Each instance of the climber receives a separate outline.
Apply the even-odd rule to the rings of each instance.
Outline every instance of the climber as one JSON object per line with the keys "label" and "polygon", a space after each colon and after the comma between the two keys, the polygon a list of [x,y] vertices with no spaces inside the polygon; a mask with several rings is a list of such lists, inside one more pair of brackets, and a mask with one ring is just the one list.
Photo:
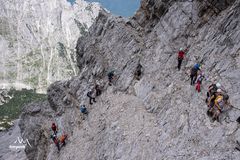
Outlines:
{"label": "climber", "polygon": [[217,91],[217,89],[221,89],[225,94],[224,95],[226,94],[226,90],[224,89],[220,83],[215,83],[217,84],[213,83],[208,87],[207,98],[206,99],[206,103],[210,100],[208,99],[212,99],[211,98]]}
{"label": "climber", "polygon": [[204,73],[201,71],[200,72],[197,77],[196,82],[197,82],[196,86],[196,90],[199,92],[201,91],[201,84],[202,82],[205,77]]}
{"label": "climber", "polygon": [[60,151],[60,148],[59,141],[56,134],[52,134],[54,135],[51,135],[51,138],[57,147],[58,151]]}
{"label": "climber", "polygon": [[220,86],[220,83],[215,84],[214,82],[213,84],[211,84],[208,88],[207,96],[208,98],[212,96],[217,90]]}
{"label": "climber", "polygon": [[208,109],[209,107],[207,114],[209,115],[213,115],[211,114],[212,112],[211,113],[213,106],[214,108],[214,103],[217,96],[216,92],[217,93],[216,91],[211,97],[210,96],[207,102]]}
{"label": "climber", "polygon": [[229,96],[224,92],[220,89],[217,89],[217,91],[213,96],[215,97],[211,99],[211,103],[213,100],[213,104],[211,104],[212,106],[211,105],[208,111],[209,115],[211,115],[214,121],[215,120],[219,121],[219,116],[230,104],[229,100]]}
{"label": "climber", "polygon": [[66,134],[62,134],[64,135],[61,135],[59,139],[62,144],[62,146],[65,146],[66,142],[64,141],[67,139],[67,135]]}
{"label": "climber", "polygon": [[87,93],[87,97],[89,97],[89,101],[90,105],[94,104],[92,102],[93,99],[93,102],[96,102],[95,97],[95,93],[94,89],[92,89]]}
{"label": "climber", "polygon": [[209,97],[214,93],[218,90],[216,89],[220,89],[224,92],[226,92],[226,91],[220,83],[215,83],[217,84],[214,83],[212,84],[208,87],[207,97]]}
{"label": "climber", "polygon": [[216,95],[216,97],[214,101],[214,105],[215,109],[213,115],[213,120],[218,120],[219,122],[219,116],[223,109],[224,105],[223,97],[222,92],[222,90],[220,89],[218,89]]}
{"label": "climber", "polygon": [[134,74],[134,75],[137,80],[141,80],[140,79],[142,72],[142,65],[140,64],[139,63]]}
{"label": "climber", "polygon": [[80,112],[84,114],[88,114],[87,107],[86,109],[85,105],[81,105],[80,108]]}
{"label": "climber", "polygon": [[102,92],[102,88],[99,83],[96,83],[95,88],[96,92],[96,96],[100,96]]}
{"label": "climber", "polygon": [[190,76],[191,80],[191,85],[194,85],[197,77],[198,71],[202,70],[201,69],[201,68],[200,64],[195,64],[193,68],[192,67]]}
{"label": "climber", "polygon": [[112,71],[108,73],[109,86],[113,85],[112,84],[113,78],[115,74],[114,75],[114,71]]}
{"label": "climber", "polygon": [[57,135],[57,127],[55,123],[52,123],[52,127],[51,127],[55,135],[56,133]]}
{"label": "climber", "polygon": [[178,66],[177,67],[179,71],[181,69],[181,65],[184,58],[185,53],[187,50],[187,48],[184,52],[183,48],[180,48],[179,52],[178,53]]}

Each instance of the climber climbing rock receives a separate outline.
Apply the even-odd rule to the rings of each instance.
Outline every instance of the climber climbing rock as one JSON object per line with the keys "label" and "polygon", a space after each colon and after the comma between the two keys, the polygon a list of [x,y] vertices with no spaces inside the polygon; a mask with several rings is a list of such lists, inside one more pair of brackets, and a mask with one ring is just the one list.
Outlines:
{"label": "climber climbing rock", "polygon": [[208,88],[207,97],[211,97],[215,92],[216,94],[216,92],[220,85],[219,83],[215,84],[216,83],[212,83]]}
{"label": "climber climbing rock", "polygon": [[115,74],[114,71],[110,71],[107,75],[108,76],[109,86],[111,86],[113,81],[113,78]]}
{"label": "climber climbing rock", "polygon": [[212,96],[215,95],[215,94],[219,88],[220,89],[226,94],[226,90],[224,89],[220,83],[215,83],[217,84],[213,83],[208,87],[208,89],[206,101],[207,104],[209,102],[209,98],[210,100]]}
{"label": "climber climbing rock", "polygon": [[63,147],[64,145],[65,147],[66,142],[64,141],[67,139],[67,135],[66,134],[62,134],[64,135],[61,135],[59,139]]}
{"label": "climber climbing rock", "polygon": [[217,92],[212,96],[215,96],[211,98],[210,106],[208,111],[208,115],[212,117],[213,121],[217,120],[219,123],[219,115],[226,110],[226,109],[229,105],[231,107],[229,100],[229,96],[224,93],[221,89],[217,89]]}
{"label": "climber climbing rock", "polygon": [[200,72],[201,68],[200,64],[196,63],[198,64],[193,65],[195,66],[191,69],[190,77],[191,79],[191,85],[194,85],[197,78],[198,72],[199,70]]}
{"label": "climber climbing rock", "polygon": [[56,146],[59,152],[62,146],[65,146],[66,142],[65,141],[67,138],[67,134],[63,134],[58,138],[56,134],[52,134],[51,137],[51,138]]}
{"label": "climber climbing rock", "polygon": [[142,65],[140,64],[139,63],[134,74],[134,77],[138,80],[140,80],[140,78],[142,74]]}
{"label": "climber climbing rock", "polygon": [[59,152],[60,150],[60,146],[58,138],[56,134],[52,134],[54,135],[51,135],[51,138],[55,144]]}
{"label": "climber climbing rock", "polygon": [[219,116],[223,109],[224,105],[223,97],[222,92],[222,90],[220,89],[218,89],[216,95],[216,99],[215,97],[214,104],[215,112],[213,114],[213,121],[215,118],[218,122],[219,120]]}
{"label": "climber climbing rock", "polygon": [[208,114],[211,118],[213,115],[213,108],[215,104],[215,100],[218,95],[217,91],[220,92],[220,90],[218,90],[212,94],[210,95],[212,96],[208,98],[207,104],[209,108],[207,114],[208,112]]}
{"label": "climber climbing rock", "polygon": [[57,127],[55,123],[52,123],[52,127],[51,125],[52,131],[55,133],[53,134],[57,134]]}
{"label": "climber climbing rock", "polygon": [[80,108],[80,112],[84,114],[88,114],[87,107],[86,109],[85,105],[81,105]]}
{"label": "climber climbing rock", "polygon": [[90,105],[94,104],[92,102],[93,99],[93,102],[96,102],[95,97],[96,93],[95,95],[95,90],[93,89],[89,89],[91,90],[87,93],[87,97],[89,97],[89,101]]}
{"label": "climber climbing rock", "polygon": [[196,82],[197,82],[196,87],[196,89],[199,93],[201,90],[201,86],[203,79],[204,81],[205,76],[203,72],[201,71],[200,71],[197,77]]}
{"label": "climber climbing rock", "polygon": [[179,71],[181,69],[181,65],[184,58],[184,56],[187,51],[187,49],[185,50],[182,49],[184,48],[180,48],[178,54],[178,66],[177,67]]}
{"label": "climber climbing rock", "polygon": [[102,92],[102,88],[100,84],[98,83],[95,84],[96,96],[100,96]]}

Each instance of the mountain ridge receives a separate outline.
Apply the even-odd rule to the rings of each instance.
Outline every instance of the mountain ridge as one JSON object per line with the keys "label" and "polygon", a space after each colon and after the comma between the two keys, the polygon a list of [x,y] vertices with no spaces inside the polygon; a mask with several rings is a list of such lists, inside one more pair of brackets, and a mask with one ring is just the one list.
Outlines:
{"label": "mountain ridge", "polygon": [[[240,134],[239,123],[235,121],[239,117],[240,111],[234,108],[222,116],[222,122],[212,122],[206,113],[207,107],[205,102],[207,87],[213,82],[220,82],[228,92],[232,106],[236,107],[240,104],[238,92],[240,87],[239,79],[240,63],[240,31],[239,27],[240,7],[240,1],[216,1],[210,4],[206,1],[195,0],[189,1],[142,0],[141,7],[134,17],[129,19],[119,17],[115,17],[104,11],[101,11],[86,37],[79,38],[76,49],[77,58],[77,64],[80,70],[79,75],[67,81],[61,81],[51,84],[48,90],[48,102],[33,104],[26,106],[19,122],[22,136],[29,139],[31,143],[38,142],[31,148],[26,148],[26,152],[29,159],[34,159],[37,154],[39,159],[149,159],[238,159],[240,152],[234,149]],[[47,137],[51,134],[50,127],[52,121],[56,122],[61,131],[63,130],[70,135],[66,145],[58,154],[56,147]],[[195,63],[201,63],[208,80],[203,82],[201,93],[196,92],[195,87],[191,86],[189,80],[189,71]],[[95,82],[101,80],[103,84],[103,92],[92,106],[88,104],[87,92],[93,87]],[[188,48],[188,52],[183,62],[181,71],[177,71],[177,53],[180,47]],[[108,85],[107,72],[115,69],[117,79],[112,86]],[[82,115],[79,110],[80,104],[85,104],[89,112],[88,116]],[[137,80],[134,74],[139,64],[143,67],[141,76]],[[71,103],[66,103],[67,98]],[[218,8],[219,12],[214,11]]]}

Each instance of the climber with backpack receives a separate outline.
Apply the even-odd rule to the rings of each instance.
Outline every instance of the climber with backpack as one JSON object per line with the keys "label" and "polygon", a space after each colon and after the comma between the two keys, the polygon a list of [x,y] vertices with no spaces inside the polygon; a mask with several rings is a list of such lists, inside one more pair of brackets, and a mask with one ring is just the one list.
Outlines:
{"label": "climber with backpack", "polygon": [[216,95],[216,99],[215,97],[214,103],[215,111],[213,115],[213,121],[214,119],[218,121],[219,121],[219,116],[223,109],[224,105],[223,97],[222,92],[222,90],[220,89],[218,89]]}
{"label": "climber with backpack", "polygon": [[208,109],[207,114],[211,117],[212,117],[213,120],[217,120],[222,110],[222,103],[221,103],[221,106],[220,107],[219,101],[220,102],[222,102],[222,101],[223,99],[222,93],[221,89],[218,89],[217,92],[214,93],[211,97],[209,101],[208,107],[210,108]]}
{"label": "climber with backpack", "polygon": [[[213,96],[212,94],[211,97],[210,96],[207,102],[207,105],[209,109],[209,110],[207,111],[211,111],[214,106],[214,103],[217,96],[217,92],[214,92]],[[210,112],[208,112],[208,113],[209,113]]]}
{"label": "climber with backpack", "polygon": [[52,127],[51,125],[52,131],[55,133],[53,134],[57,134],[57,127],[55,123],[52,123]]}
{"label": "climber with backpack", "polygon": [[[212,96],[214,96],[213,101],[212,107],[211,105],[208,111],[209,115],[211,115],[211,116],[214,122],[215,119],[216,120],[219,122],[220,121],[219,116],[221,113],[227,111],[227,108],[230,106],[231,107],[229,100],[229,96],[223,91],[221,89],[217,89],[217,92]],[[212,100],[211,101],[212,103]]]}
{"label": "climber with backpack", "polygon": [[134,73],[134,77],[138,80],[140,80],[140,78],[142,74],[142,65],[139,63]]}
{"label": "climber with backpack", "polygon": [[65,141],[67,138],[67,134],[62,134],[59,139],[59,140],[62,144],[62,146],[65,146],[66,142]]}
{"label": "climber with backpack", "polygon": [[194,66],[191,70],[190,77],[191,81],[191,85],[194,85],[197,78],[198,71],[202,70],[201,69],[200,63],[199,65],[198,63],[194,65]]}
{"label": "climber with backpack", "polygon": [[219,83],[214,84],[216,83],[211,84],[208,88],[207,98],[208,97],[209,97],[214,93],[218,90],[216,89],[220,89],[224,92],[226,92],[226,91],[222,85],[218,82]]}
{"label": "climber with backpack", "polygon": [[89,101],[90,105],[94,104],[92,102],[93,99],[93,102],[96,102],[95,97],[95,93],[94,89],[89,89],[91,90],[87,93],[87,97],[89,97]]}
{"label": "climber with backpack", "polygon": [[226,95],[226,91],[219,82],[217,83],[212,83],[208,88],[207,96],[206,100],[206,104],[209,100],[210,98],[211,100],[211,98],[217,91],[217,89],[221,89]]}
{"label": "climber with backpack", "polygon": [[204,73],[201,71],[200,72],[197,77],[196,82],[197,82],[196,86],[196,90],[199,92],[201,91],[201,84],[202,82],[205,77]]}
{"label": "climber with backpack", "polygon": [[220,88],[221,84],[220,86],[220,83],[215,83],[217,84],[213,83],[208,87],[207,97],[209,98],[210,97],[215,93],[216,93],[217,89]]}
{"label": "climber with backpack", "polygon": [[178,53],[178,66],[177,67],[180,72],[182,62],[184,58],[185,53],[187,50],[187,48],[184,52],[183,48],[180,48],[180,49]]}
{"label": "climber with backpack", "polygon": [[85,105],[81,105],[80,108],[80,112],[84,114],[88,114],[87,107],[86,109]]}
{"label": "climber with backpack", "polygon": [[100,96],[102,92],[102,86],[101,88],[100,84],[96,83],[95,88],[96,92],[96,96]]}
{"label": "climber with backpack", "polygon": [[109,86],[111,86],[113,81],[113,78],[115,74],[114,71],[110,71],[107,75],[108,76]]}
{"label": "climber with backpack", "polygon": [[59,152],[60,150],[60,146],[58,138],[56,134],[52,134],[54,135],[51,135],[51,138],[56,146]]}

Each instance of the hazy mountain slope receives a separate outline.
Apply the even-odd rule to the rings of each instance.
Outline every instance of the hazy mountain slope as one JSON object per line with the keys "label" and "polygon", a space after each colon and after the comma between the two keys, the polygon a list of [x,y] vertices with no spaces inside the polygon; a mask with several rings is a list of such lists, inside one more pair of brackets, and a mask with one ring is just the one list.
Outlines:
{"label": "hazy mountain slope", "polygon": [[0,22],[1,26],[0,31],[0,50],[1,54],[0,73],[0,87],[7,87],[12,86],[16,88],[37,88],[39,92],[46,92],[46,88],[53,82],[63,79],[67,79],[72,76],[77,74],[78,70],[76,66],[75,51],[76,41],[78,37],[84,35],[93,22],[98,13],[100,6],[97,4],[91,4],[81,0],[77,0],[73,6],[65,0],[44,0],[40,2],[33,0],[24,1],[22,0],[2,0],[0,8]]}

